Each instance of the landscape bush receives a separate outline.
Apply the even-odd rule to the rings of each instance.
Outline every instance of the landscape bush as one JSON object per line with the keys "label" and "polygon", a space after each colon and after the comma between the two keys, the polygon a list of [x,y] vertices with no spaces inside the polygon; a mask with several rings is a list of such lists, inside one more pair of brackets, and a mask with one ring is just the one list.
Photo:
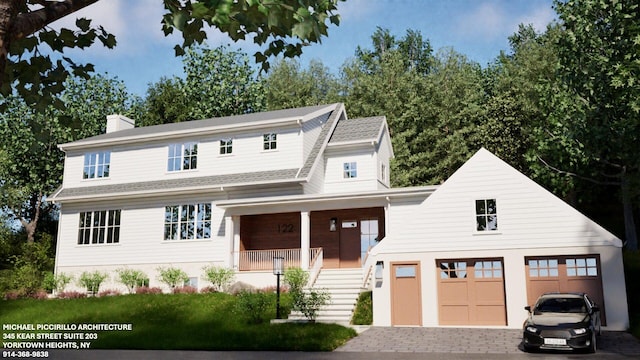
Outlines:
{"label": "landscape bush", "polygon": [[371,325],[373,320],[372,309],[372,291],[362,291],[359,295],[354,312],[352,318],[351,323],[355,325]]}
{"label": "landscape bush", "polygon": [[194,294],[198,293],[198,289],[192,286],[183,286],[181,287],[177,287],[172,290],[173,293],[176,294]]}
{"label": "landscape bush", "polygon": [[97,294],[102,283],[108,278],[108,274],[101,272],[96,270],[92,272],[83,272],[80,276],[78,283],[81,286],[86,288],[88,294],[93,296]]}
{"label": "landscape bush", "polygon": [[162,294],[163,292],[161,288],[157,287],[140,286],[135,289],[135,293],[138,294]]}
{"label": "landscape bush", "polygon": [[285,283],[289,286],[289,290],[292,300],[292,309],[301,312],[308,320],[315,321],[315,320],[320,309],[329,303],[331,299],[329,294],[326,289],[317,289],[315,288],[305,289],[309,276],[308,272],[305,271],[300,268],[290,268],[285,271]]}
{"label": "landscape bush", "polygon": [[271,300],[269,294],[264,292],[258,292],[242,291],[235,295],[238,300],[235,311],[236,315],[241,316],[248,324],[258,324],[266,322],[270,317],[267,313],[270,306],[276,303]]}
{"label": "landscape bush", "polygon": [[178,268],[172,267],[160,267],[156,269],[159,273],[158,280],[168,285],[171,289],[171,290],[175,289],[178,285],[182,285],[189,280],[187,273],[182,270]]}
{"label": "landscape bush", "polygon": [[146,274],[139,270],[125,268],[121,268],[116,270],[117,275],[118,273],[119,282],[126,286],[130,294],[134,293],[136,287],[144,286],[148,282],[148,278]]}
{"label": "landscape bush", "polygon": [[62,299],[74,299],[85,298],[88,296],[84,293],[83,293],[76,291],[64,291],[57,293],[57,298]]}
{"label": "landscape bush", "polygon": [[209,266],[204,268],[203,266],[204,276],[218,291],[222,292],[226,291],[228,287],[234,279],[235,275],[234,270],[229,268],[216,266]]}
{"label": "landscape bush", "polygon": [[73,281],[73,276],[66,274],[62,272],[58,274],[54,274],[53,272],[47,272],[44,277],[43,282],[43,286],[46,291],[51,292],[59,292],[64,291],[67,285]]}
{"label": "landscape bush", "polygon": [[104,290],[98,293],[98,297],[113,296],[117,296],[121,295],[121,292],[119,290],[111,289],[106,289],[108,290]]}

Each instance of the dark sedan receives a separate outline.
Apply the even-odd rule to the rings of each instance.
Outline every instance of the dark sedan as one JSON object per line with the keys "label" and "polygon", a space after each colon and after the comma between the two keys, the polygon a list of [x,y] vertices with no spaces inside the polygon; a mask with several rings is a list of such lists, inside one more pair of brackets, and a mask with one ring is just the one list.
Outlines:
{"label": "dark sedan", "polygon": [[584,350],[592,353],[596,351],[596,338],[600,333],[601,326],[599,308],[586,294],[562,293],[549,293],[541,296],[537,301],[533,309],[529,306],[524,307],[530,313],[523,327],[523,345],[525,350],[529,351],[539,349],[570,350]]}

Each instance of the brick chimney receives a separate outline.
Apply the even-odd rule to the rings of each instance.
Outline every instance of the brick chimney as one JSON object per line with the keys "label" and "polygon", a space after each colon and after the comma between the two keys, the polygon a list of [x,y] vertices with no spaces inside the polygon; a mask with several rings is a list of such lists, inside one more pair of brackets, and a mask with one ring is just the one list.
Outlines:
{"label": "brick chimney", "polygon": [[135,127],[135,120],[130,119],[122,115],[116,115],[108,115],[107,118],[106,133],[116,132],[122,130],[131,129]]}

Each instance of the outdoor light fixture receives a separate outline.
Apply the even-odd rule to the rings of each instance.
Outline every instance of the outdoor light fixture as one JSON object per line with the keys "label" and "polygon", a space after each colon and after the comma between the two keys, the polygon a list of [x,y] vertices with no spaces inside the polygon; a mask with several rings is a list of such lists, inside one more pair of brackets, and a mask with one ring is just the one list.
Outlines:
{"label": "outdoor light fixture", "polygon": [[273,257],[273,274],[277,276],[277,292],[276,315],[276,319],[281,319],[280,312],[280,276],[284,274],[284,257]]}
{"label": "outdoor light fixture", "polygon": [[329,230],[332,232],[336,231],[337,225],[337,217],[336,219],[335,217],[330,219],[330,225]]}

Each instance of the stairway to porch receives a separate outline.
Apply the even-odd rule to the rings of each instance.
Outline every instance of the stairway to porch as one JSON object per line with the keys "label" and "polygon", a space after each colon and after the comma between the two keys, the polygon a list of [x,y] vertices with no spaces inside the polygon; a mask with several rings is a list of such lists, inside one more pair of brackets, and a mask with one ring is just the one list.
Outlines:
{"label": "stairway to porch", "polygon": [[[339,323],[338,324],[348,325],[351,319],[362,285],[362,268],[356,268],[354,269],[322,269],[319,273],[313,288],[320,289],[326,289],[331,296],[330,303],[322,308],[318,313],[316,320],[318,322]],[[298,312],[292,312],[288,319],[305,319],[304,315]]]}

